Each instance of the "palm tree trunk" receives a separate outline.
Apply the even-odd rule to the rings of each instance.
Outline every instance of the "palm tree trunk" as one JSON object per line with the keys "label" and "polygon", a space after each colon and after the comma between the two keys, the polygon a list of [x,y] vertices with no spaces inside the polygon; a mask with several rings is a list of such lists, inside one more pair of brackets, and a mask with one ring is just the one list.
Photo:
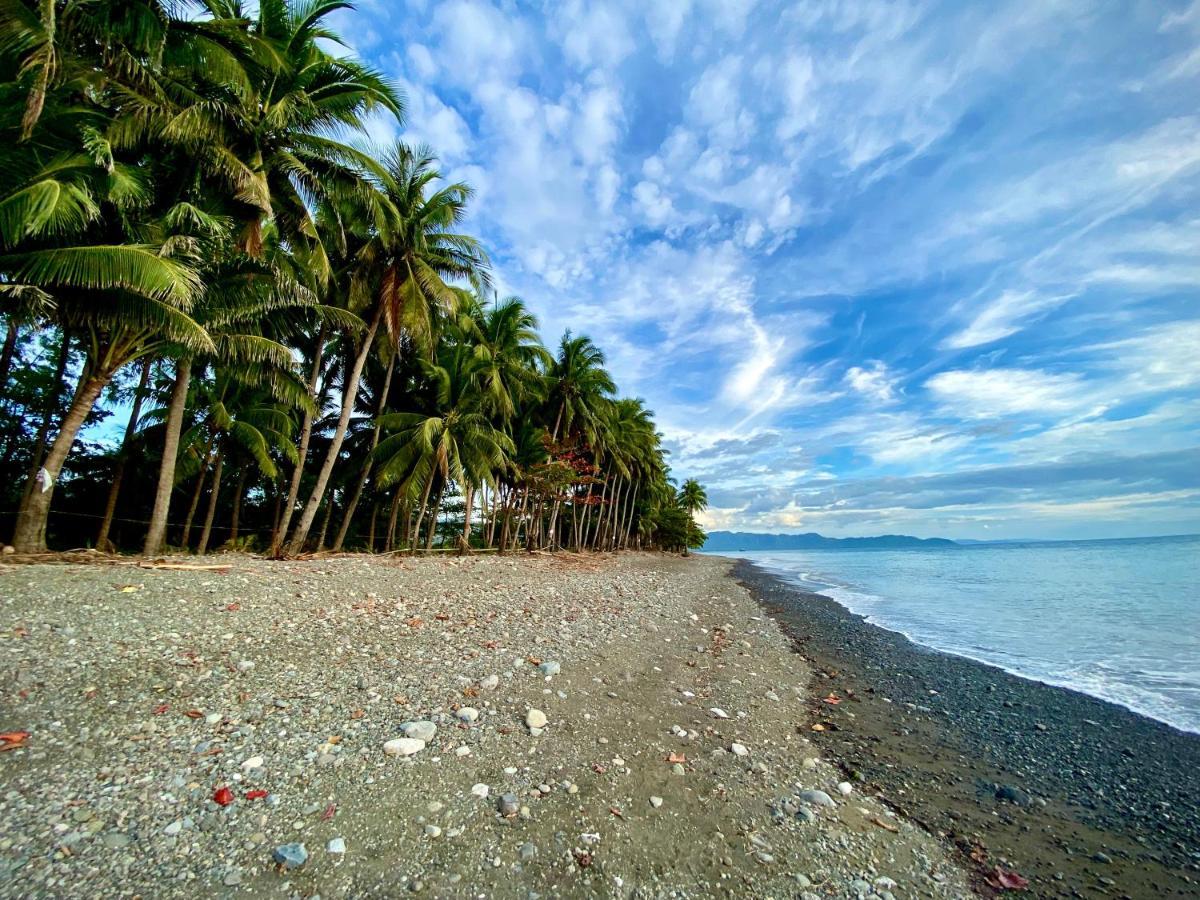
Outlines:
{"label": "palm tree trunk", "polygon": [[[394,549],[398,517],[402,507],[400,487],[398,485],[393,495],[393,500],[390,512],[387,536],[385,546],[385,551],[390,552]],[[408,532],[406,519],[406,536]]]}
{"label": "palm tree trunk", "polygon": [[43,417],[36,436],[30,459],[30,469],[27,476],[21,502],[23,506],[39,485],[38,474],[41,467],[39,463],[45,453],[50,431],[56,414],[70,352],[70,333],[64,330],[61,338],[62,342],[54,378],[51,384],[49,395],[43,410]]}
{"label": "palm tree trunk", "polygon": [[223,465],[223,448],[218,448],[213,475],[213,481],[203,527],[197,551],[198,555],[204,555],[207,551],[219,498]]}
{"label": "palm tree trunk", "polygon": [[112,372],[102,371],[92,375],[86,375],[80,382],[54,441],[39,468],[40,477],[36,489],[23,500],[19,508],[12,543],[15,550],[21,553],[40,552],[46,550],[46,530],[54,486],[79,431],[103,390],[111,380]]}
{"label": "palm tree trunk", "polygon": [[238,539],[239,533],[240,517],[243,499],[248,472],[248,468],[243,467],[240,472],[236,483],[232,509],[229,541],[232,546]]}
{"label": "palm tree trunk", "polygon": [[16,345],[19,334],[19,326],[15,320],[10,320],[3,345],[0,351],[0,396],[2,396],[5,389],[15,352]]}
{"label": "palm tree trunk", "polygon": [[[336,552],[342,549],[343,543],[373,464],[373,460],[370,454],[378,446],[381,428],[377,421],[374,428],[370,450],[360,471],[359,478],[345,512],[332,549]],[[382,391],[377,406],[376,417],[382,415],[385,409],[395,364],[396,353],[393,353],[388,364]]]}
{"label": "palm tree trunk", "polygon": [[317,513],[342,445],[354,407],[363,368],[373,345],[373,340],[382,316],[382,306],[378,306],[367,333],[363,338],[361,347],[356,357],[349,377],[344,387],[341,411],[336,429],[315,485],[289,545],[289,552],[296,553],[303,546]]}
{"label": "palm tree trunk", "polygon": [[109,534],[115,511],[132,440],[140,417],[140,412],[154,359],[148,356],[143,361],[138,385],[135,391],[132,409],[117,457],[116,464],[106,502],[105,511],[96,541],[96,547],[102,551],[109,545]]}
{"label": "palm tree trunk", "polygon": [[315,552],[322,552],[324,548],[327,533],[335,504],[336,492],[331,490],[325,509],[325,513],[315,546]]}
{"label": "palm tree trunk", "polygon": [[369,524],[367,548],[369,553],[375,553],[376,535],[376,525],[379,505],[377,500],[372,506]]}
{"label": "palm tree trunk", "polygon": [[467,487],[465,494],[465,510],[464,525],[460,550],[464,554],[470,549],[470,539],[472,531],[471,520],[474,503],[474,487]]}
{"label": "palm tree trunk", "polygon": [[426,485],[416,517],[409,542],[410,552],[415,553],[417,546],[423,520],[434,481],[436,477],[436,470],[431,470]]}
{"label": "palm tree trunk", "polygon": [[190,532],[203,492],[203,488],[206,481],[210,460],[209,455],[211,451],[212,441],[210,437],[201,457],[201,467],[198,473],[192,499],[182,528],[180,544],[184,549],[188,549],[190,545]]}
{"label": "palm tree trunk", "polygon": [[445,492],[446,484],[443,484],[439,489],[434,500],[434,504],[427,534],[425,548],[427,551],[432,550],[433,542],[436,535],[442,500]]}
{"label": "palm tree trunk", "polygon": [[165,542],[171,496],[174,488],[175,469],[192,368],[190,357],[178,360],[175,379],[165,424],[165,443],[158,478],[154,505],[143,551],[144,556],[154,556],[159,554]]}
{"label": "palm tree trunk", "polygon": [[[296,465],[293,470],[286,501],[281,518],[273,534],[270,556],[278,556],[287,534],[296,505],[313,426],[313,414],[306,410],[302,417],[302,425]],[[324,344],[327,336],[327,326],[322,324],[318,332],[314,353],[314,359],[307,388],[309,396],[315,403],[317,398]]]}

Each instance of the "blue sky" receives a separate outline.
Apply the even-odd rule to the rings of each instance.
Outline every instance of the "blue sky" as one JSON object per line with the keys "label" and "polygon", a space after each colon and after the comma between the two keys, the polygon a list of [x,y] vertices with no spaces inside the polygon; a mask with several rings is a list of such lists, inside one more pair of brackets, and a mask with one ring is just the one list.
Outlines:
{"label": "blue sky", "polygon": [[[338,22],[354,50],[398,81],[409,97],[405,138],[433,145],[448,175],[477,189],[471,226],[492,248],[500,291],[522,295],[539,314],[548,341],[570,326],[601,344],[624,392],[645,398],[657,415],[679,477],[696,476],[709,487],[709,528],[860,534],[891,532],[958,537],[1096,537],[1200,531],[1200,2],[761,2],[660,0],[535,3],[362,1]],[[396,129],[379,118],[372,137],[386,142]]]}

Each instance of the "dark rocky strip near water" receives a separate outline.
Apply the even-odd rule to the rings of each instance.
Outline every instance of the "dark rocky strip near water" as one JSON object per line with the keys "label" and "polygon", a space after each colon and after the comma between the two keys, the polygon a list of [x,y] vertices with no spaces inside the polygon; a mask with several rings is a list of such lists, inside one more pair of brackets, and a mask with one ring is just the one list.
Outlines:
{"label": "dark rocky strip near water", "polygon": [[815,672],[808,721],[797,725],[830,758],[899,811],[957,847],[966,862],[976,868],[981,893],[995,893],[996,866],[1029,879],[1028,897],[1200,897],[1200,737],[1086,695],[1015,676],[991,666],[929,649],[871,623],[825,596],[804,592],[742,560],[733,573],[784,628]]}

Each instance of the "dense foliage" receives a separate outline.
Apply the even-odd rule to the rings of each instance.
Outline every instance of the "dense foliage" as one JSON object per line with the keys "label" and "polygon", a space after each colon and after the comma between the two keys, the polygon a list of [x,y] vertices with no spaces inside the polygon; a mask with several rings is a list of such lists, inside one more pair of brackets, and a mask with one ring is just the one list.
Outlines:
{"label": "dense foliage", "polygon": [[704,541],[693,519],[704,493],[674,488],[651,415],[640,400],[619,397],[601,351],[586,337],[566,334],[552,351],[542,344],[535,319],[518,297],[497,298],[490,286],[488,254],[462,227],[472,194],[467,184],[446,184],[429,149],[401,144],[378,153],[362,150],[366,115],[403,116],[402,96],[378,71],[332,49],[340,47],[328,21],[341,0],[206,0],[189,4],[161,0],[0,0],[0,530],[20,552],[91,546],[156,554],[168,549],[255,548],[280,554],[315,549],[650,547],[679,550]]}

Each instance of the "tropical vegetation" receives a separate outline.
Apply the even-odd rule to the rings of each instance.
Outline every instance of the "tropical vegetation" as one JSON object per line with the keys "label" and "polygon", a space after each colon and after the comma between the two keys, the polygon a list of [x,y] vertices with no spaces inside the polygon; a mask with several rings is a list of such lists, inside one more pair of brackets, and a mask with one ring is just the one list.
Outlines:
{"label": "tropical vegetation", "polygon": [[641,400],[620,395],[599,346],[570,331],[552,348],[543,344],[535,317],[520,298],[496,296],[487,249],[465,229],[473,191],[443,178],[432,150],[402,142],[378,151],[365,140],[369,116],[404,118],[403,96],[382,74],[343,51],[331,16],[350,7],[342,0],[202,0],[0,0],[0,531],[19,553],[84,547],[155,554],[233,548],[291,555],[317,550],[516,549],[683,549],[703,543],[693,515],[703,508],[703,489],[675,487],[652,415]]}

